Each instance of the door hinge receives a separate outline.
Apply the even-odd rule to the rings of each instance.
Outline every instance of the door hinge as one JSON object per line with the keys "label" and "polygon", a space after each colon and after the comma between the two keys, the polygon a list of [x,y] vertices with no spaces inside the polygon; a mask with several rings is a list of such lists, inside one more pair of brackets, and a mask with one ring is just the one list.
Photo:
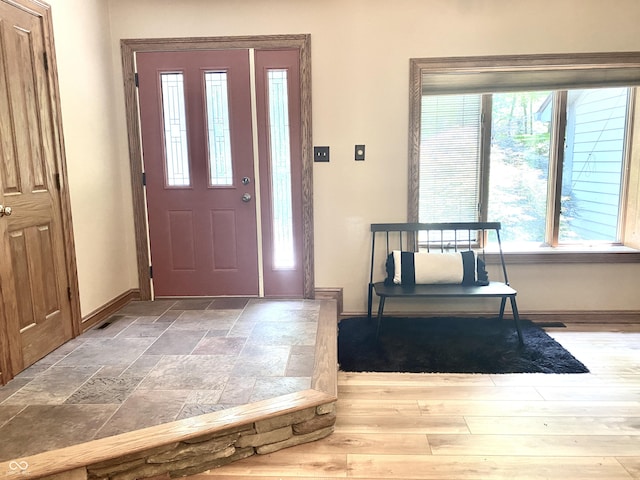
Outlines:
{"label": "door hinge", "polygon": [[45,71],[47,72],[49,71],[48,58],[46,51],[44,52],[43,53],[43,62]]}
{"label": "door hinge", "polygon": [[136,88],[137,87],[139,87],[139,77],[137,71],[134,75],[134,80]]}
{"label": "door hinge", "polygon": [[57,190],[59,190],[60,192],[61,188],[60,173],[55,173],[54,175],[54,179]]}
{"label": "door hinge", "polygon": [[72,297],[72,294],[71,289],[69,286],[67,289],[68,300],[71,301]]}
{"label": "door hinge", "polygon": [[151,266],[149,266],[149,275],[152,280],[153,277],[153,267]]}
{"label": "door hinge", "polygon": [[146,184],[146,173],[144,172],[142,172],[142,185],[145,186],[146,186],[147,182]]}

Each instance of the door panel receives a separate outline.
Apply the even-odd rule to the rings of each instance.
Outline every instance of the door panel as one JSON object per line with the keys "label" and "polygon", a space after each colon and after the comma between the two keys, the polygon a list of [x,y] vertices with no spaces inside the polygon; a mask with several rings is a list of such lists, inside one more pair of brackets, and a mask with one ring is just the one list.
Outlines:
{"label": "door panel", "polygon": [[168,211],[171,248],[171,261],[173,270],[195,270],[196,266],[196,258],[194,228],[194,220],[192,211]]}
{"label": "door panel", "polygon": [[71,310],[67,292],[68,284],[65,267],[65,257],[59,192],[55,188],[54,176],[58,169],[53,145],[55,136],[49,87],[45,65],[44,18],[0,1],[0,115],[2,119],[0,130],[0,203],[13,209],[11,214],[0,217],[0,254],[5,261],[0,264],[1,306],[0,315],[12,373],[17,373],[55,349],[73,335]]}
{"label": "door panel", "polygon": [[259,50],[255,51],[258,137],[259,144],[263,253],[264,292],[266,297],[302,297],[304,293],[302,185],[302,148],[299,49],[281,50]]}
{"label": "door panel", "polygon": [[[224,51],[154,52],[138,53],[136,58],[139,80],[140,118],[146,180],[150,246],[153,265],[153,282],[155,294],[161,296],[258,295],[257,241],[253,157],[248,51],[244,50]],[[242,201],[244,193],[250,196],[249,201]],[[248,185],[241,182],[244,177],[249,179]]]}
{"label": "door panel", "polygon": [[238,239],[235,234],[238,229],[235,210],[217,209],[211,211],[211,222],[212,228],[211,237],[213,241],[212,247],[214,254],[213,263],[213,267],[215,271],[233,270],[238,269],[240,262],[237,245]]}

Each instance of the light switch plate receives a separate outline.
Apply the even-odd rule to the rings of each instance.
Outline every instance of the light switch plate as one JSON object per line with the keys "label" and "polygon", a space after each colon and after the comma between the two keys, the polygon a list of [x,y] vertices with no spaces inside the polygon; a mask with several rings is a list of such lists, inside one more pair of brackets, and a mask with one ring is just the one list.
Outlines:
{"label": "light switch plate", "polygon": [[315,146],[314,149],[314,161],[317,162],[329,162],[329,146]]}

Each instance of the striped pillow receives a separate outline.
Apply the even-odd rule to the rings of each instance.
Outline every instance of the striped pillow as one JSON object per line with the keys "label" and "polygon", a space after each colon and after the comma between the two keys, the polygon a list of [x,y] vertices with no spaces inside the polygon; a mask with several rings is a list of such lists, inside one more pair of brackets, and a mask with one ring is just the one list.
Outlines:
{"label": "striped pillow", "polygon": [[392,283],[398,285],[427,284],[452,284],[475,285],[478,279],[477,263],[475,252],[471,251],[444,253],[406,252],[397,250],[392,252],[388,261],[393,261],[393,270],[387,268],[389,276],[393,272]]}

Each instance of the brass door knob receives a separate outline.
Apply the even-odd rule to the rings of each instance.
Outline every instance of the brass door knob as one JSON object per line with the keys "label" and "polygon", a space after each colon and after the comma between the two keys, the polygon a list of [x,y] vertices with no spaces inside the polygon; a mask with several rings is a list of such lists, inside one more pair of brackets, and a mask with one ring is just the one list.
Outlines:
{"label": "brass door knob", "polygon": [[10,216],[12,213],[12,208],[8,206],[0,205],[0,217],[6,216]]}

